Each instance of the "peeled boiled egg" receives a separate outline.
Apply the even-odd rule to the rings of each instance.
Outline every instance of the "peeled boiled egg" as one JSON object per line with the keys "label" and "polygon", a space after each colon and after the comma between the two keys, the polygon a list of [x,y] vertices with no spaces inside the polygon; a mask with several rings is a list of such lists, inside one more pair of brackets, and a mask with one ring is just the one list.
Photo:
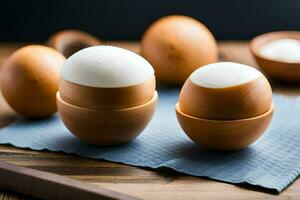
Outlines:
{"label": "peeled boiled egg", "polygon": [[172,84],[183,84],[192,72],[200,66],[216,62],[218,58],[218,53],[216,41],[211,32],[200,22],[195,19],[185,16],[175,15],[161,18],[155,22],[147,29],[142,38],[141,45],[141,55],[149,61],[153,66],[155,70],[157,79],[164,82]]}
{"label": "peeled boiled egg", "polygon": [[158,96],[155,90],[155,80],[154,71],[151,65],[142,57],[128,50],[111,46],[97,46],[83,49],[69,57],[61,69],[61,79],[57,98],[58,110],[64,123],[71,133],[86,143],[98,145],[114,145],[126,143],[137,137],[146,126],[152,117],[155,109]]}
{"label": "peeled boiled egg", "polygon": [[257,140],[265,131],[268,127],[272,118],[274,107],[272,101],[272,90],[269,83],[262,73],[252,67],[241,64],[229,62],[220,62],[201,67],[193,72],[187,80],[181,90],[179,100],[176,106],[176,110],[177,118],[182,128],[192,141],[202,146],[210,149],[230,151],[245,148]]}
{"label": "peeled boiled egg", "polygon": [[37,45],[30,45],[22,48],[13,53],[5,62],[1,72],[0,83],[2,92],[5,99],[14,110],[21,115],[29,117],[44,117],[53,114],[57,111],[55,96],[58,89],[59,71],[62,65],[65,61],[65,57],[54,49],[45,46]]}

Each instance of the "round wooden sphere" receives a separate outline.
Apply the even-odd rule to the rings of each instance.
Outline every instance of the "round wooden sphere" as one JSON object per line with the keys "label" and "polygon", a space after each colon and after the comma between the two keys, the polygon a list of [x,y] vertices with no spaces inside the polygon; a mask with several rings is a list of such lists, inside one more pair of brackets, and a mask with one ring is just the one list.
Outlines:
{"label": "round wooden sphere", "polygon": [[201,66],[211,63],[216,62],[218,58],[218,52],[216,40],[210,31],[200,22],[190,17],[177,15],[174,15],[161,18],[155,22],[147,29],[142,38],[141,45],[141,55],[149,61],[154,67],[157,79],[164,82],[172,84],[183,84],[184,82],[194,70]]}
{"label": "round wooden sphere", "polygon": [[5,62],[1,72],[0,84],[3,95],[8,104],[19,114],[28,117],[44,117],[52,114],[56,112],[56,98],[55,96],[58,89],[59,71],[65,61],[65,57],[60,53],[53,49],[45,46],[37,45],[30,45],[22,48],[13,53]]}

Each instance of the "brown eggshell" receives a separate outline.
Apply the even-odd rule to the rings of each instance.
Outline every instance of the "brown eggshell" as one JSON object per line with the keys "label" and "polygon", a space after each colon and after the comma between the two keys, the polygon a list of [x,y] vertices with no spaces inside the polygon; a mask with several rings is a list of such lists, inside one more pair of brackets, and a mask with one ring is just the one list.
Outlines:
{"label": "brown eggshell", "polygon": [[266,44],[275,40],[282,39],[287,39],[285,38],[300,40],[300,31],[281,31],[277,32],[273,32],[260,35],[251,40],[250,44],[250,48],[253,55],[257,63],[262,70],[268,75],[272,78],[283,81],[299,83],[300,81],[300,63],[290,63],[281,61],[273,60],[262,55],[259,52],[262,46]]}
{"label": "brown eggshell", "polygon": [[147,59],[151,63],[154,68],[157,79],[171,84],[183,84],[184,82],[193,71],[199,67],[211,63],[218,61],[218,55],[217,44],[213,35],[202,23],[190,17],[184,16],[168,16],[160,19],[152,24],[144,34],[141,43],[141,55]]}
{"label": "brown eggshell", "polygon": [[140,84],[132,86],[116,88],[101,88],[85,86],[74,83],[69,82],[65,80],[61,79],[59,87],[60,95],[62,99],[70,104],[90,109],[105,109],[107,110],[112,109],[116,109],[127,108],[143,104],[147,102],[152,99],[155,91],[155,78],[153,75],[150,79]]}
{"label": "brown eggshell", "polygon": [[176,110],[177,118],[179,122],[181,127],[190,139],[196,143],[206,148],[214,150],[229,151],[237,150],[242,149],[248,146],[257,140],[265,131],[268,127],[271,121],[274,109],[273,104],[267,112],[259,116],[252,118],[237,120],[227,120],[223,121],[219,120],[210,120],[198,118],[187,115],[181,111],[179,104],[176,104]]}
{"label": "brown eggshell", "polygon": [[126,109],[106,110],[93,110],[80,107],[69,104],[62,100],[58,92],[57,95],[57,103],[59,112],[62,120],[71,133],[81,140],[87,143],[97,145],[115,145],[127,143],[129,142],[139,135],[143,129],[147,126],[152,117],[156,107],[158,96],[156,91],[151,100],[144,104]]}
{"label": "brown eggshell", "polygon": [[52,114],[56,112],[56,100],[55,96],[58,89],[59,73],[61,66],[65,61],[65,57],[54,49],[45,46],[37,45],[31,45],[22,48],[13,53],[6,61],[1,71],[0,84],[3,95],[5,99],[14,110],[21,115],[29,117],[44,117]]}
{"label": "brown eggshell", "polygon": [[71,56],[71,55],[80,50],[87,47],[94,46],[102,44],[101,43],[97,38],[85,32],[77,30],[65,30],[57,33],[50,37],[48,44],[51,47],[57,50],[67,57]]}
{"label": "brown eggshell", "polygon": [[180,93],[179,100],[180,108],[182,112],[188,115],[204,119],[221,120],[228,120],[243,119],[258,116],[266,112],[270,109],[272,102],[272,90],[270,84],[264,76],[260,76],[259,78],[237,86],[224,88],[206,88],[193,83],[189,77],[185,83]]}

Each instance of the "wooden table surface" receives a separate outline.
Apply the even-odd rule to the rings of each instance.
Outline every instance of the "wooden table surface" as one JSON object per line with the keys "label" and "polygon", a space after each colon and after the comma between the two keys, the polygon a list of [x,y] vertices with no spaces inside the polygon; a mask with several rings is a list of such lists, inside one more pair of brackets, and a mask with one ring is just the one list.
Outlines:
{"label": "wooden table surface", "polygon": [[[166,169],[153,170],[149,169],[135,167],[103,161],[87,159],[62,153],[57,153],[26,150],[4,145],[0,145],[0,160],[19,165],[41,170],[55,173],[88,182],[106,188],[135,196],[144,199],[170,199],[174,200],[181,199],[234,199],[238,200],[253,199],[300,199],[300,180],[297,180],[283,192],[279,194],[266,190],[245,185],[234,185],[186,175],[182,174]],[[223,60],[233,61],[256,66],[250,54],[247,42],[238,41],[219,42],[220,58]],[[3,126],[16,117],[13,112],[4,101],[0,94],[0,126]],[[25,44],[0,44],[0,67],[6,58],[17,48]],[[280,92],[289,95],[300,95],[300,86],[286,86],[279,84],[272,83],[274,91]],[[0,200],[33,199],[33,198],[0,189]],[[112,44],[138,52],[140,45],[136,42],[113,42]]]}

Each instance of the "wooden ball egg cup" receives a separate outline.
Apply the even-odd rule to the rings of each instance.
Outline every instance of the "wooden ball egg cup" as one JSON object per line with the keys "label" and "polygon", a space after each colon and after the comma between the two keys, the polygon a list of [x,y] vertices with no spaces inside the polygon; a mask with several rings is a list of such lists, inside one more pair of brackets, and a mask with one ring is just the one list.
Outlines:
{"label": "wooden ball egg cup", "polygon": [[196,143],[206,148],[214,150],[226,151],[230,151],[242,149],[248,146],[257,140],[265,131],[268,127],[271,121],[273,113],[274,108],[273,103],[269,110],[263,114],[256,117],[249,118],[245,119],[231,120],[212,120],[199,118],[188,115],[182,112],[180,109],[179,103],[177,103],[175,109],[176,107],[176,112],[177,118],[181,127],[190,139]]}
{"label": "wooden ball egg cup", "polygon": [[153,76],[143,83],[132,86],[116,88],[100,88],[81,85],[74,83],[69,82],[63,79],[60,80],[59,89],[60,93],[60,97],[66,102],[73,105],[85,108],[98,110],[99,109],[103,110],[120,109],[127,108],[144,104],[151,100],[155,91],[156,84],[155,77]]}
{"label": "wooden ball egg cup", "polygon": [[266,44],[273,41],[281,39],[293,39],[300,40],[300,31],[280,31],[278,32],[273,32],[260,35],[251,40],[250,44],[250,48],[253,55],[257,63],[262,70],[268,75],[272,78],[283,81],[289,82],[300,83],[300,63],[288,62],[274,60],[270,58],[265,57],[260,53],[260,49]]}
{"label": "wooden ball egg cup", "polygon": [[65,125],[70,131],[74,135],[81,140],[87,143],[95,145],[117,145],[127,143],[137,137],[145,128],[153,116],[156,106],[158,98],[157,92],[155,91],[151,99],[147,102],[141,105],[122,109],[102,110],[89,109],[73,105],[64,101],[61,97],[59,91],[56,96],[58,109],[62,120]]}

